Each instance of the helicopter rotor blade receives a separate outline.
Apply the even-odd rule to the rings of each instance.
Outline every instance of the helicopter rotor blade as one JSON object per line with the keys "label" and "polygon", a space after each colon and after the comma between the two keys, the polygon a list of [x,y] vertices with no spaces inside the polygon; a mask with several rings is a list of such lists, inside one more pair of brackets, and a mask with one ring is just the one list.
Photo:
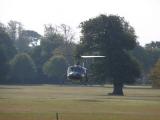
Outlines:
{"label": "helicopter rotor blade", "polygon": [[103,58],[107,56],[105,56],[80,56],[83,58]]}

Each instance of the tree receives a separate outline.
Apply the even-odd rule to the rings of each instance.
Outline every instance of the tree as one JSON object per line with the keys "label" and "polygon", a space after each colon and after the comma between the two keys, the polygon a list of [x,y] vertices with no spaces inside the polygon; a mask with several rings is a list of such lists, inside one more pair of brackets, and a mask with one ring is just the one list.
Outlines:
{"label": "tree", "polygon": [[73,56],[75,47],[75,43],[73,42],[75,39],[75,35],[71,27],[67,25],[63,24],[59,25],[61,26],[58,26],[59,29],[58,30],[62,35],[64,39],[64,42],[63,47],[61,46],[62,49],[63,48],[64,55],[66,59],[66,61],[68,65],[73,64],[74,58]]}
{"label": "tree", "polygon": [[9,64],[8,64],[10,60],[11,58],[12,60],[12,57],[16,54],[16,50],[14,46],[13,47],[13,43],[9,37],[5,30],[6,30],[4,26],[2,24],[0,27],[0,77],[1,83],[4,79],[4,82],[7,78],[8,80],[9,72]]}
{"label": "tree", "polygon": [[3,48],[6,53],[7,60],[10,60],[12,57],[13,59],[13,57],[16,53],[17,52],[14,46],[14,44],[12,40],[11,40],[9,36],[5,30],[5,29],[0,27],[0,45],[2,48],[2,50]]}
{"label": "tree", "polygon": [[39,41],[41,37],[41,35],[35,31],[31,30],[24,30],[22,31],[22,35],[26,40],[27,38],[28,43],[29,41],[28,46],[33,47],[34,47],[38,46],[40,41]]}
{"label": "tree", "polygon": [[[23,29],[22,24],[19,22],[18,21],[13,21],[13,20],[9,21],[8,26],[7,26],[7,32],[9,35],[11,39],[15,44],[16,45],[17,39],[18,39]],[[16,47],[17,47],[17,46]]]}
{"label": "tree", "polygon": [[[133,28],[123,18],[115,15],[111,15],[107,16],[105,15],[101,15],[97,17],[81,23],[81,30],[82,34],[81,39],[82,49],[83,49],[87,52],[97,52],[103,55],[107,56],[103,63],[101,67],[104,67],[105,77],[108,77],[113,79],[113,83],[114,87],[112,95],[123,95],[123,87],[124,83],[129,82],[133,82],[136,78],[140,77],[140,71],[137,63],[128,53],[128,51],[134,49],[137,44],[136,40],[136,36]],[[98,69],[100,68],[95,68]]]}
{"label": "tree", "polygon": [[37,46],[33,48],[30,52],[30,54],[36,66],[37,72],[37,78],[39,82],[44,80],[46,76],[44,74],[42,69],[43,65],[47,60],[48,58],[47,59],[43,56],[42,52],[42,48],[41,45],[39,46]]}
{"label": "tree", "polygon": [[61,24],[58,28],[60,29],[58,31],[64,36],[64,40],[68,42],[68,43],[72,43],[75,39],[75,36],[73,31],[71,27],[67,25],[63,24]]}
{"label": "tree", "polygon": [[156,63],[160,57],[160,42],[156,41],[157,42],[152,41],[151,43],[145,45],[145,51],[147,52],[148,56],[148,64],[147,62],[148,66],[148,71],[150,71],[150,70]]}
{"label": "tree", "polygon": [[6,26],[2,23],[0,21],[0,29],[4,31],[6,31]]}
{"label": "tree", "polygon": [[32,59],[28,54],[24,53],[19,53],[21,54],[18,54],[12,59],[10,63],[11,67],[11,78],[14,82],[23,84],[28,83],[34,83],[34,80],[36,76],[36,68],[34,63]]}
{"label": "tree", "polygon": [[64,44],[64,40],[63,36],[59,33],[57,32],[56,27],[55,29],[52,25],[48,25],[48,27],[46,24],[45,29],[45,34],[43,38],[42,37],[41,42],[40,44],[42,49],[42,53],[43,57],[45,57],[47,61],[51,56],[52,58],[53,52],[54,50],[59,47],[59,46]]}
{"label": "tree", "polygon": [[10,21],[8,24],[7,31],[11,39],[14,43],[18,51],[22,53],[23,52],[27,52],[31,50],[31,48],[32,48],[38,45],[39,43],[39,41],[41,37],[41,35],[35,31],[31,30],[24,30],[23,26],[20,22],[14,21]]}
{"label": "tree", "polygon": [[160,49],[160,42],[158,41],[154,41],[156,42],[152,41],[151,43],[145,45],[145,48],[150,49]]}
{"label": "tree", "polygon": [[150,74],[150,78],[152,81],[152,87],[155,88],[160,88],[160,58],[153,68]]}
{"label": "tree", "polygon": [[147,72],[148,71],[150,66],[149,61],[149,57],[150,57],[146,49],[139,45],[138,45],[130,52],[131,54],[132,55],[138,60],[142,67],[144,72]]}
{"label": "tree", "polygon": [[[65,39],[64,34],[62,30],[63,29],[59,30],[61,28],[56,26],[50,25],[45,25],[45,30],[44,28],[45,33],[43,37],[42,36],[40,40],[40,44],[39,46],[35,46],[30,52],[33,59],[36,65],[38,73],[38,79],[42,81],[43,80],[47,78],[48,78],[48,79],[50,83],[51,76],[49,79],[48,76],[44,73],[43,67],[44,65],[51,57],[56,56],[64,56],[67,63],[73,63],[73,59],[72,54],[75,48],[75,45],[71,40],[69,44],[68,41],[69,38],[67,36],[69,33],[67,31],[66,37],[67,37],[67,41],[65,41]],[[47,80],[46,80],[42,82],[47,82]],[[53,80],[53,77],[52,78]]]}
{"label": "tree", "polygon": [[41,35],[36,32],[32,30],[22,30],[20,35],[19,36],[19,37],[16,41],[17,49],[18,47],[19,52],[27,52],[31,50],[31,48],[33,48],[38,45],[38,43],[41,37]]}
{"label": "tree", "polygon": [[54,78],[59,80],[64,81],[65,77],[66,69],[66,62],[64,57],[62,56],[54,56],[52,57],[44,64],[43,69],[44,73],[49,77],[53,79]]}
{"label": "tree", "polygon": [[103,68],[105,61],[105,59],[103,58],[101,59],[94,59],[94,63],[93,61],[90,65],[90,71],[88,69],[88,73],[89,71],[88,76],[89,74],[90,73],[89,79],[91,79],[90,82],[92,81],[92,83],[103,85],[107,82],[111,82],[111,80],[107,78],[105,72],[104,71],[106,70],[104,66]]}
{"label": "tree", "polygon": [[1,79],[0,83],[1,82],[7,79],[8,72],[9,70],[9,66],[8,66],[6,54],[2,46],[0,44],[0,81]]}

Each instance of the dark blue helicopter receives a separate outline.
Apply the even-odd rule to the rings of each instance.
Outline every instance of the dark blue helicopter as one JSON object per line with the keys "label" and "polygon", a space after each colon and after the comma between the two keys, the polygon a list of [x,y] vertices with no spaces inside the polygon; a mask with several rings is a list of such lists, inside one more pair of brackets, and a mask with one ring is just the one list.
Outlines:
{"label": "dark blue helicopter", "polygon": [[87,79],[87,69],[86,68],[81,66],[78,64],[77,64],[73,66],[69,66],[67,72],[67,79],[70,80],[80,80],[81,81],[85,79],[86,81]]}
{"label": "dark blue helicopter", "polygon": [[[84,63],[82,67],[79,63],[79,61],[76,65],[70,66],[68,67],[67,72],[67,79],[72,81],[76,81],[85,82],[85,84],[88,80],[87,72],[87,68],[84,67]],[[86,59],[87,58],[95,58],[106,57],[104,56],[81,56],[81,57]]]}

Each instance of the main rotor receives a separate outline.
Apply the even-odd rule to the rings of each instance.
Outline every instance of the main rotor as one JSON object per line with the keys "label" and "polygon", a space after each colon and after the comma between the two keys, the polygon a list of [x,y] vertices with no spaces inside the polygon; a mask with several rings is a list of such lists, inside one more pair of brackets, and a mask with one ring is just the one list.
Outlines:
{"label": "main rotor", "polygon": [[107,56],[105,56],[81,56],[81,58],[103,58]]}

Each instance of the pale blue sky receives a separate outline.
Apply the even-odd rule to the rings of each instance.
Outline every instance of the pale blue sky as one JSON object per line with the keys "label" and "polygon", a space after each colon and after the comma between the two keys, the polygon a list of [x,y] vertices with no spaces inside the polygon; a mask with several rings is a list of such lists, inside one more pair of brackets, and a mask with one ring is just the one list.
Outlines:
{"label": "pale blue sky", "polygon": [[63,23],[71,26],[76,32],[77,40],[78,38],[78,27],[80,23],[81,22],[89,19],[99,15],[100,14],[116,14],[121,16],[125,18],[135,29],[139,41],[141,45],[143,45],[150,42],[151,41],[160,41],[160,0],[0,0],[0,22],[7,24],[8,20],[15,20],[23,23],[25,29],[31,29],[43,34],[43,26],[44,24],[48,24],[59,25]]}

